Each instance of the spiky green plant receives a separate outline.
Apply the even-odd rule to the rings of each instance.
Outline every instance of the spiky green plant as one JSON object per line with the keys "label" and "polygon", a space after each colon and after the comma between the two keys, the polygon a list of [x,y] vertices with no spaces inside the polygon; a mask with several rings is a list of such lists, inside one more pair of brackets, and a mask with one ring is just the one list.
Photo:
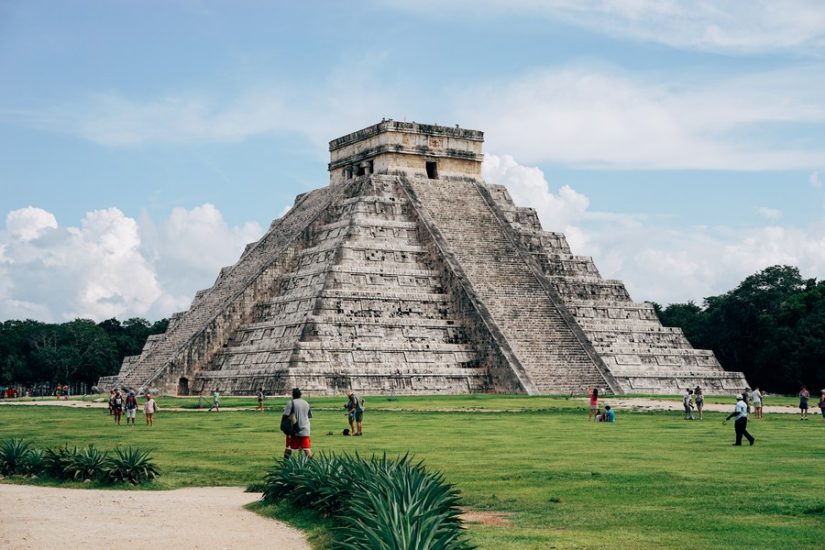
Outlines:
{"label": "spiky green plant", "polygon": [[30,475],[40,475],[43,473],[45,466],[45,453],[42,449],[36,448],[30,448],[23,460],[23,473]]}
{"label": "spiky green plant", "polygon": [[69,449],[67,445],[53,449],[47,449],[44,451],[43,464],[43,473],[48,475],[57,479],[66,479],[68,470],[73,456],[77,454],[77,448]]}
{"label": "spiky green plant", "polygon": [[141,450],[130,446],[124,449],[119,447],[114,450],[106,465],[106,479],[111,482],[118,483],[130,483],[135,485],[153,480],[159,475],[159,470],[153,462],[149,451]]}
{"label": "spiky green plant", "polygon": [[94,445],[89,445],[88,447],[78,450],[69,456],[68,464],[64,470],[65,478],[77,481],[94,480],[100,480],[104,478],[108,461],[108,456],[107,452],[98,450]]}
{"label": "spiky green plant", "polygon": [[31,443],[22,439],[7,439],[0,442],[0,473],[7,475],[11,475],[25,473],[25,460],[31,449]]}
{"label": "spiky green plant", "polygon": [[398,459],[372,456],[368,461],[358,456],[321,454],[312,461],[300,456],[277,462],[274,468],[268,472],[264,482],[264,498],[268,500],[286,499],[298,506],[309,507],[334,517],[339,526],[336,530],[336,547],[347,549],[365,548],[390,549],[417,549],[421,548],[458,549],[471,548],[461,535],[458,506],[459,498],[456,489],[445,482],[442,475],[427,472],[422,463],[415,463],[406,455]]}

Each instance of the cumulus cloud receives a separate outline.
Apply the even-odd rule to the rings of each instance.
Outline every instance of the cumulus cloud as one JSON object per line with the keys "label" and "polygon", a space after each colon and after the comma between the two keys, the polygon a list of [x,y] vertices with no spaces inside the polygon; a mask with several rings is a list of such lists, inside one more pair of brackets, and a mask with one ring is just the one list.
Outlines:
{"label": "cumulus cloud", "polygon": [[[570,188],[567,193],[573,200],[564,199],[561,191],[554,192],[539,169],[520,165],[510,156],[487,158],[483,171],[487,181],[506,185],[518,206],[535,206],[544,230],[564,232],[574,254],[592,256],[603,277],[622,280],[635,300],[649,300],[665,303],[698,300],[730,290],[747,276],[770,265],[785,264],[798,266],[805,276],[825,278],[825,218],[807,227],[752,226],[743,228],[694,226],[676,228],[661,225],[661,218],[642,214],[632,215],[590,211],[587,197]],[[766,209],[771,216],[778,211]]]}
{"label": "cumulus cloud", "polygon": [[89,211],[77,226],[59,227],[54,216],[45,210],[31,207],[8,212],[5,230],[0,230],[0,318],[32,318],[49,321],[59,321],[79,317],[100,320],[114,316],[121,317],[140,316],[156,318],[188,306],[195,289],[212,284],[220,266],[237,259],[244,245],[262,234],[260,228],[252,223],[239,227],[229,227],[215,207],[208,204],[188,210],[177,209],[157,227],[145,220],[142,225],[116,208]]}
{"label": "cumulus cloud", "polygon": [[656,76],[631,74],[605,68],[580,66],[538,71],[464,90],[454,100],[459,118],[471,126],[485,129],[490,151],[511,151],[526,163],[551,162],[599,168],[639,169],[726,169],[749,170],[811,168],[825,164],[825,148],[816,141],[794,140],[792,145],[782,140],[781,133],[753,132],[754,128],[793,123],[812,125],[825,125],[825,100],[818,90],[825,88],[825,71],[791,70],[707,80],[664,80]]}
{"label": "cumulus cloud", "polygon": [[761,216],[769,220],[779,220],[782,216],[782,212],[777,209],[765,207],[760,207],[756,210]]}
{"label": "cumulus cloud", "polygon": [[545,17],[625,40],[658,43],[681,49],[744,53],[762,52],[780,49],[806,52],[820,50],[825,44],[825,13],[819,0],[788,0],[781,3],[769,0],[738,0],[722,2],[703,0],[615,0],[607,2],[600,0],[459,0],[447,4],[433,0],[394,0],[384,3],[391,7],[399,7],[431,16],[447,16],[456,14],[495,17]]}

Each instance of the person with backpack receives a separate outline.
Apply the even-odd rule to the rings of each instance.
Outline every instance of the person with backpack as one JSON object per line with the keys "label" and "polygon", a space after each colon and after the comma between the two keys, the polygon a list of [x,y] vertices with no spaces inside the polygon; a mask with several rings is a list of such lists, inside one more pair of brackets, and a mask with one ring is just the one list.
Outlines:
{"label": "person with backpack", "polygon": [[125,402],[125,409],[127,421],[127,425],[131,424],[133,427],[135,424],[137,405],[137,400],[134,392],[130,390],[127,395]]}
{"label": "person with backpack", "polygon": [[352,430],[351,435],[356,436],[362,436],[363,429],[362,426],[364,410],[364,400],[350,390],[347,392],[350,408],[350,423]]}
{"label": "person with backpack", "polygon": [[292,389],[292,399],[286,404],[283,415],[288,418],[288,422],[282,422],[282,431],[288,431],[291,433],[286,433],[286,440],[284,454],[284,458],[289,458],[294,451],[299,451],[304,453],[308,458],[312,458],[310,435],[311,431],[310,420],[312,416],[311,408],[307,401],[301,398],[302,393],[299,388]]}

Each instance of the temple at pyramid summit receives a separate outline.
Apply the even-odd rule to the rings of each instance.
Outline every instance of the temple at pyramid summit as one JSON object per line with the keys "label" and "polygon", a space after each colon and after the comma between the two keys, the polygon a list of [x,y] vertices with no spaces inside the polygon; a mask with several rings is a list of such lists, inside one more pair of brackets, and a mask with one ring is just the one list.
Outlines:
{"label": "temple at pyramid summit", "polygon": [[603,279],[590,257],[573,255],[563,234],[543,230],[533,209],[515,205],[505,187],[481,179],[483,132],[459,128],[386,120],[330,142],[329,185],[298,196],[290,211],[274,221],[261,239],[248,245],[234,266],[223,267],[211,288],[197,292],[188,311],[173,315],[166,333],[150,337],[140,356],[126,357],[118,375],[98,384],[180,395],[207,393],[217,388],[224,394],[252,394],[262,386],[268,394],[286,394],[293,386],[315,394],[339,393],[349,388],[368,394],[509,393],[538,394],[582,393],[589,386],[613,393],[673,393],[700,385],[708,393],[732,393],[748,385],[741,373],[724,371],[711,351],[694,349],[679,329],[662,326],[650,304],[633,302],[621,281]]}

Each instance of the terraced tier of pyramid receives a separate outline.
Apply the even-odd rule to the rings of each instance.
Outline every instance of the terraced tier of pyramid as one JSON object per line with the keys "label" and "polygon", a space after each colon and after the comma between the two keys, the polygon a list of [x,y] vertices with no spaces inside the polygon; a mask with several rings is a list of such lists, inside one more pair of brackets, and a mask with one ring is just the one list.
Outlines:
{"label": "terraced tier of pyramid", "polygon": [[198,292],[189,310],[174,316],[165,334],[150,338],[140,356],[126,358],[118,376],[99,383],[182,394],[209,392],[215,387],[228,394],[252,394],[261,386],[270,394],[284,394],[294,386],[316,393],[337,393],[349,388],[372,394],[420,394],[490,392],[525,393],[578,393],[595,386],[614,393],[637,392],[671,393],[700,384],[708,392],[736,392],[747,385],[741,373],[723,371],[712,352],[693,349],[680,330],[661,326],[650,304],[633,303],[621,282],[602,279],[591,258],[573,255],[563,235],[543,231],[534,210],[515,206],[504,186],[485,184],[480,175],[482,132],[388,120],[330,142],[330,185],[298,197],[292,210],[276,221],[259,241],[249,245],[235,265],[223,269],[212,288]]}

